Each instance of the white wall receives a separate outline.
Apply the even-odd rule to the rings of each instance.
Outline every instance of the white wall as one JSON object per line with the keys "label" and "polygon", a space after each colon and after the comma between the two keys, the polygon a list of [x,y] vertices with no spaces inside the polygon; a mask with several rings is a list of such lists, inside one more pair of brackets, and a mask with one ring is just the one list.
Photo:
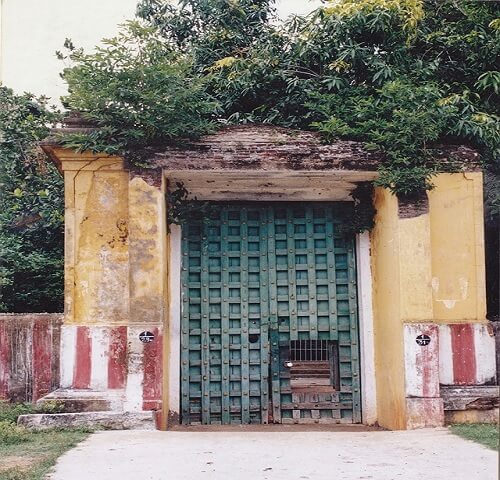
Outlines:
{"label": "white wall", "polygon": [[[65,94],[64,82],[59,78],[59,73],[65,65],[55,57],[55,50],[62,50],[65,38],[71,38],[76,46],[90,49],[98,43],[101,38],[113,36],[117,29],[117,25],[134,16],[137,0],[0,0],[0,82],[20,93],[24,91],[48,95],[56,104],[61,95]],[[292,13],[307,13],[320,5],[320,0],[277,0],[280,16],[285,17]]]}

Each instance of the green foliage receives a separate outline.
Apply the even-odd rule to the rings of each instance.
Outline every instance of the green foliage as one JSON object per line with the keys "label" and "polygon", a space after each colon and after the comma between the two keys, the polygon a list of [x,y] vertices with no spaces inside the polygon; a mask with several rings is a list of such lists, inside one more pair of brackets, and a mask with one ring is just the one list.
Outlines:
{"label": "green foliage", "polygon": [[86,429],[54,429],[39,431],[32,431],[16,426],[13,422],[0,421],[0,461],[0,480],[43,480],[59,456],[86,438],[90,432]]}
{"label": "green foliage", "polygon": [[[37,414],[49,414],[60,413],[64,411],[64,405],[60,402],[55,401],[51,402],[45,402],[41,405],[36,405],[29,403],[14,403],[0,402],[0,445],[15,445],[32,440],[32,433],[27,430],[23,427],[17,425],[17,420],[20,415]],[[90,430],[80,429],[83,432],[87,432]]]}
{"label": "green foliage", "polygon": [[159,38],[155,29],[143,26],[136,22],[129,22],[122,27],[117,37],[103,41],[103,47],[97,48],[95,53],[86,54],[80,49],[75,49],[70,42],[66,42],[68,57],[60,56],[69,60],[75,66],[64,70],[63,77],[68,84],[70,95],[62,99],[65,106],[72,110],[83,112],[86,118],[93,121],[101,128],[88,135],[75,135],[64,138],[65,145],[72,148],[99,150],[113,154],[155,144],[178,137],[194,137],[212,130],[213,126],[212,118],[217,111],[217,105],[204,90],[204,79],[193,74],[192,63],[188,56],[175,53]]}
{"label": "green foliage", "polygon": [[[330,1],[307,17],[294,16],[282,23],[276,18],[273,0],[181,0],[177,6],[166,0],[140,0],[137,20],[126,23],[116,37],[104,41],[92,54],[74,47],[69,39],[65,44],[66,53],[58,55],[68,63],[62,75],[69,85],[69,95],[63,99],[66,107],[81,113],[98,127],[89,133],[64,136],[62,143],[68,147],[124,155],[132,162],[143,162],[141,150],[183,137],[197,137],[227,123],[261,122],[320,132],[327,143],[343,137],[363,142],[367,149],[383,152],[386,158],[376,183],[399,195],[411,196],[433,187],[432,177],[439,172],[461,170],[462,164],[433,158],[433,147],[441,142],[468,143],[480,150],[486,173],[486,211],[489,222],[498,219],[500,208],[499,186],[500,160],[499,95],[500,5],[496,2],[421,0],[350,0]],[[59,118],[47,105],[46,99],[25,95],[16,96],[8,89],[0,86],[0,311],[58,311],[62,310],[63,270],[63,211],[62,182],[55,168],[42,162],[34,145],[48,134],[48,127]],[[199,202],[187,202],[187,193],[180,188],[170,194],[172,222],[201,209]],[[365,200],[355,199],[356,207],[349,228],[352,233],[371,226],[373,213]]]}
{"label": "green foliage", "polygon": [[222,59],[229,57],[242,55],[249,47],[265,37],[271,29],[270,21],[275,19],[275,12],[273,6],[273,0],[181,0],[178,8],[171,3],[163,0],[144,0],[139,3],[136,14],[158,30],[161,36],[175,50],[193,57],[195,70],[202,73]]}
{"label": "green foliage", "polygon": [[[104,128],[100,132],[74,139],[72,146],[116,151],[181,136],[198,135],[220,123],[262,122],[321,132],[328,143],[342,137],[363,141],[367,148],[385,152],[387,161],[381,166],[379,184],[398,194],[412,195],[432,188],[432,175],[462,166],[441,162],[431,156],[433,146],[440,142],[468,142],[479,148],[491,171],[497,171],[500,136],[498,111],[500,82],[498,63],[500,32],[499,7],[493,2],[445,2],[430,0],[345,0],[330,2],[307,17],[292,17],[286,22],[277,22],[272,0],[183,0],[177,7],[164,0],[142,0],[138,7],[139,21],[127,25],[118,37],[108,41],[93,55],[73,50],[70,56],[73,64],[63,73],[71,88],[66,101],[71,108],[80,110]],[[177,117],[168,110],[171,101],[178,113]]]}
{"label": "green foliage", "polygon": [[370,230],[374,227],[374,222],[376,211],[373,202],[374,188],[372,183],[368,182],[358,183],[358,185],[351,194],[354,201],[352,212],[344,218],[342,223],[340,225],[340,231],[346,238],[350,238],[354,235]]}
{"label": "green foliage", "polygon": [[16,424],[6,421],[0,421],[0,444],[7,445],[15,445],[28,441],[28,433],[25,428],[16,425]]}
{"label": "green foliage", "polygon": [[[440,94],[436,85],[429,83],[417,86],[404,79],[385,82],[382,87],[368,92],[364,88],[351,90],[345,94],[315,94],[310,105],[321,116],[327,119],[312,123],[329,141],[341,137],[357,138],[366,142],[367,149],[379,149],[386,153],[388,162],[381,167],[381,175],[376,184],[391,189],[394,193],[407,195],[432,188],[431,176],[441,168],[428,154],[426,147],[439,140],[448,123],[455,113],[452,107],[439,105]],[[365,95],[360,95],[358,90],[365,91]]]}
{"label": "green foliage", "polygon": [[27,403],[17,403],[13,404],[5,402],[0,402],[0,422],[5,422],[16,423],[19,416],[21,415],[34,413],[34,405]]}
{"label": "green foliage", "polygon": [[61,177],[53,166],[46,164],[36,144],[48,135],[48,125],[58,120],[58,115],[48,108],[46,98],[36,98],[30,94],[16,95],[9,89],[0,86],[0,311],[25,312],[62,311],[63,271],[63,189]]}
{"label": "green foliage", "polygon": [[64,412],[64,404],[56,401],[47,401],[40,405],[36,405],[31,403],[14,403],[0,402],[0,422],[7,422],[16,423],[18,418],[20,415],[49,413],[60,413]]}
{"label": "green foliage", "polygon": [[196,198],[189,199],[189,193],[182,182],[176,182],[175,188],[169,188],[167,193],[168,215],[168,225],[181,225],[194,217],[209,217],[215,212],[211,202],[201,201]]}

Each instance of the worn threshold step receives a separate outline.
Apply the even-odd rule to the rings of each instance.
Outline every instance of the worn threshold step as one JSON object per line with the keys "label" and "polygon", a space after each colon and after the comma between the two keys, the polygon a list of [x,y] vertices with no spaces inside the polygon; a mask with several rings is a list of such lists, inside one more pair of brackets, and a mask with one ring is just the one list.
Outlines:
{"label": "worn threshold step", "polygon": [[18,424],[32,430],[43,430],[53,428],[84,428],[114,430],[156,430],[155,416],[154,412],[149,411],[145,412],[122,412],[96,411],[94,412],[66,413],[48,414],[32,414],[19,416],[18,420]]}

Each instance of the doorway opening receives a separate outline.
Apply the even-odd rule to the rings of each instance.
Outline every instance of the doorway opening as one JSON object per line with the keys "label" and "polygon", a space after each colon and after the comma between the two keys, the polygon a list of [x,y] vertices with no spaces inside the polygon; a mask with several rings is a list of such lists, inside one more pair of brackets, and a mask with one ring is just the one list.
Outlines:
{"label": "doorway opening", "polygon": [[181,396],[181,420],[183,424],[317,423],[360,423],[361,417],[356,271],[354,240],[343,237],[340,227],[349,204],[343,203],[254,203],[215,204],[208,218],[192,218],[182,228]]}

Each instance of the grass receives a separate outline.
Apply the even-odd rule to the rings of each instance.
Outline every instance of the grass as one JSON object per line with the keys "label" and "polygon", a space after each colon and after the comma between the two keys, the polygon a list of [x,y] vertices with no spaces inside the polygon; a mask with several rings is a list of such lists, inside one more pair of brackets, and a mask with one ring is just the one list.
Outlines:
{"label": "grass", "polygon": [[[49,471],[59,457],[68,450],[75,446],[89,435],[90,431],[83,429],[54,429],[35,432],[16,425],[17,417],[22,414],[31,413],[41,413],[41,409],[28,404],[18,404],[14,405],[0,404],[0,480],[41,480]],[[57,408],[49,405],[42,411],[54,413]]]}
{"label": "grass", "polygon": [[489,424],[456,424],[450,426],[451,432],[461,437],[483,445],[494,450],[499,450],[499,425]]}
{"label": "grass", "polygon": [[59,402],[54,401],[52,402],[46,402],[42,405],[39,406],[28,403],[9,403],[0,401],[0,422],[7,421],[5,422],[16,423],[18,416],[26,414],[49,413],[56,413],[63,412],[63,405]]}

